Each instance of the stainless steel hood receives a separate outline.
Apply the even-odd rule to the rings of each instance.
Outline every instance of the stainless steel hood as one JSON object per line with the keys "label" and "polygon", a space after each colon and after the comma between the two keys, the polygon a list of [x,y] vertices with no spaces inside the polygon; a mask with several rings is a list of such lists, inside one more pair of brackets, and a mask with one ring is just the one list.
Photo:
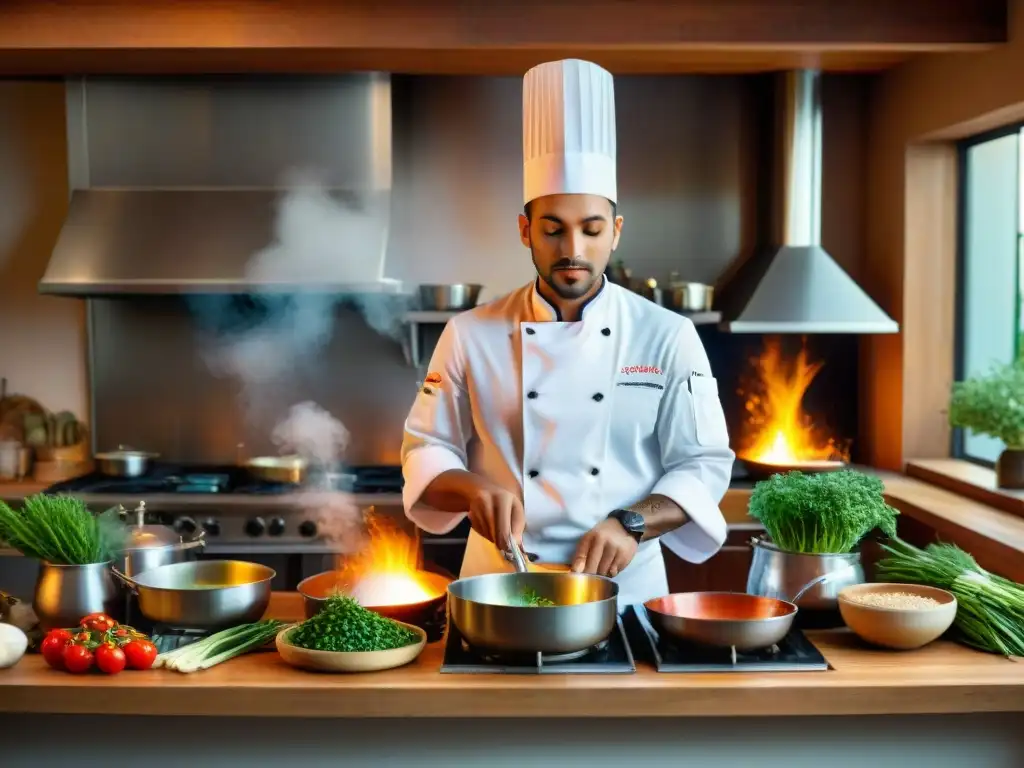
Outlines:
{"label": "stainless steel hood", "polygon": [[898,332],[898,326],[821,246],[822,134],[820,75],[818,71],[802,70],[781,74],[778,105],[781,119],[777,172],[782,174],[783,195],[777,207],[776,245],[755,253],[720,289],[716,306],[722,313],[721,329],[734,333],[836,333],[869,334]]}
{"label": "stainless steel hood", "polygon": [[92,80],[69,83],[69,154],[72,168],[81,168],[63,226],[38,290],[42,293],[85,297],[124,294],[315,292],[357,294],[401,291],[401,283],[384,278],[391,191],[391,77],[376,73],[317,79]]}

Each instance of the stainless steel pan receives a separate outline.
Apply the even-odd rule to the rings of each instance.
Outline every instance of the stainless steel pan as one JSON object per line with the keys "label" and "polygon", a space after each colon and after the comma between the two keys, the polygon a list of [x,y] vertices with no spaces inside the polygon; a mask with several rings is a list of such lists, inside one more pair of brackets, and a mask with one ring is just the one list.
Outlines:
{"label": "stainless steel pan", "polygon": [[113,568],[113,574],[138,596],[139,610],[146,619],[175,628],[214,629],[257,621],[262,618],[269,604],[272,580],[277,573],[269,567],[244,561],[222,560],[205,560],[164,565],[130,577]]}
{"label": "stainless steel pan", "polygon": [[[477,650],[501,653],[569,653],[589,648],[606,639],[616,626],[618,585],[609,579],[595,575],[551,572],[544,572],[490,574],[457,580],[448,586],[448,613],[453,624],[467,642]],[[523,596],[532,592],[557,604],[552,607],[531,607],[523,604]]]}

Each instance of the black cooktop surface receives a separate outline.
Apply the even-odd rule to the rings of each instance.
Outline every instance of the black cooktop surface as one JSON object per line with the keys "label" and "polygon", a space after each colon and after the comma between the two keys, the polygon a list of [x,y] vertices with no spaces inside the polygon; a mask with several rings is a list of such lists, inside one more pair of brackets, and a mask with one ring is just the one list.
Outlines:
{"label": "black cooktop surface", "polygon": [[[201,465],[156,464],[145,475],[135,478],[110,477],[96,472],[57,483],[45,489],[48,493],[71,492],[99,494],[119,494],[134,495],[154,493],[209,494],[223,493],[268,495],[293,492],[299,487],[293,484],[266,482],[254,477],[242,467]],[[355,466],[345,468],[332,479],[338,489],[358,493],[400,493],[402,488],[401,468],[394,466]]]}

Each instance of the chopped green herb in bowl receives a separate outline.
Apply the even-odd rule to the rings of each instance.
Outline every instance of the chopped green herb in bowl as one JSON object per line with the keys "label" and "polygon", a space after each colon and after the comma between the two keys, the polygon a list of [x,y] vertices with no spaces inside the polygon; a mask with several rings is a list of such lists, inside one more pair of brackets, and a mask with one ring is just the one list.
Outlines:
{"label": "chopped green herb in bowl", "polygon": [[290,632],[287,639],[292,645],[309,650],[340,652],[367,652],[391,650],[414,644],[420,640],[420,635],[405,625],[362,607],[354,598],[342,595],[331,595],[325,602],[323,609]]}
{"label": "chopped green herb in bowl", "polygon": [[426,634],[422,629],[387,618],[365,608],[349,596],[333,595],[327,599],[321,611],[297,626],[284,630],[277,636],[276,645],[282,660],[295,667],[319,672],[363,672],[380,671],[408,664],[417,658],[426,644]]}
{"label": "chopped green herb in bowl", "polygon": [[531,588],[525,588],[519,596],[519,602],[515,604],[518,607],[552,607],[556,606],[555,601],[542,596]]}

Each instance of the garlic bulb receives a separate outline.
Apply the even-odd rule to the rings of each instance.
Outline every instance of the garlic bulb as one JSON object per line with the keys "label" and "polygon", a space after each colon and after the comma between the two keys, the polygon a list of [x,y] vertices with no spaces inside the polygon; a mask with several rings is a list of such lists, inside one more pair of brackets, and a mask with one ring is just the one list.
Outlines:
{"label": "garlic bulb", "polygon": [[14,666],[26,652],[28,645],[27,635],[20,629],[10,624],[0,623],[0,669]]}

